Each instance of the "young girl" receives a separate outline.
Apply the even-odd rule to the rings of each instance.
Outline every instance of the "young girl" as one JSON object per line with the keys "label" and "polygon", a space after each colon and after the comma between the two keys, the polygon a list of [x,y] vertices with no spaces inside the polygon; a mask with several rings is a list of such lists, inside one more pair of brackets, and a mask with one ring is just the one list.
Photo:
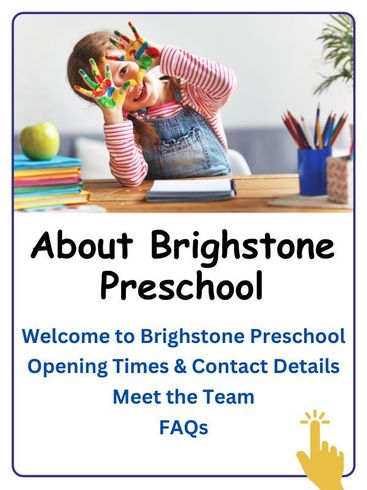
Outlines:
{"label": "young girl", "polygon": [[[218,63],[194,56],[184,50],[171,46],[162,47],[150,44],[140,36],[133,25],[129,23],[134,35],[133,40],[115,30],[113,38],[111,32],[97,32],[86,36],[76,44],[68,62],[68,78],[71,85],[81,97],[96,103],[102,110],[106,143],[109,151],[111,173],[123,186],[138,186],[145,179],[159,179],[226,175],[231,171],[227,153],[227,144],[219,112],[227,101],[236,84],[233,72],[226,69]],[[158,65],[165,77],[158,79],[151,70]],[[80,87],[81,79],[85,80],[85,87]]]}

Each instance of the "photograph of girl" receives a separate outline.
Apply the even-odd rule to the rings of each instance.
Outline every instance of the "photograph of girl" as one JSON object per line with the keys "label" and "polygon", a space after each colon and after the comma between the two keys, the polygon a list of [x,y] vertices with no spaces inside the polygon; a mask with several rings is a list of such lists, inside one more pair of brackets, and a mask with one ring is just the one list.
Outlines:
{"label": "photograph of girl", "polygon": [[[296,14],[168,13],[97,13],[19,14],[14,21],[14,115],[13,138],[14,170],[14,201],[16,210],[52,210],[90,212],[298,212],[306,208],[314,212],[352,210],[353,142],[353,67],[353,22],[347,14]],[[29,49],[45,62],[47,69],[35,70]],[[29,93],[29,73],[32,73],[31,97],[24,95]],[[301,44],[290,41],[299,37]]]}
{"label": "photograph of girl", "polygon": [[[227,143],[219,111],[227,102],[236,85],[235,74],[218,63],[205,59],[173,46],[159,46],[144,39],[130,22],[133,38],[119,32],[97,32],[87,35],[77,43],[68,61],[68,77],[70,84],[81,97],[96,103],[100,109],[103,117],[105,138],[110,157],[110,168],[113,175],[123,186],[138,186],[145,178],[158,179],[228,175],[230,171],[227,149]],[[152,69],[159,66],[163,77],[158,78]],[[79,85],[80,77],[84,82],[83,86]]]}

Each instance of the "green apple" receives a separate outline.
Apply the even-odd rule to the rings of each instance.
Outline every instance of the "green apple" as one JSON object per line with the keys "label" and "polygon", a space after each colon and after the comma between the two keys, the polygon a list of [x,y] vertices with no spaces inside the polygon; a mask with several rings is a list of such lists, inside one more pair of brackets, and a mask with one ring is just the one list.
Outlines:
{"label": "green apple", "polygon": [[57,128],[50,122],[41,123],[29,126],[23,129],[20,134],[19,143],[24,154],[31,160],[48,160],[53,158],[58,152],[60,144],[60,137]]}

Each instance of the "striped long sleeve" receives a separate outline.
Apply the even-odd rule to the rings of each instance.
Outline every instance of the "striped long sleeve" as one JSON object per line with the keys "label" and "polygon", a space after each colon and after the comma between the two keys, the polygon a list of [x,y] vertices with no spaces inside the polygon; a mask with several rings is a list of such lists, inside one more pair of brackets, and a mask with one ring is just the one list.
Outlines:
{"label": "striped long sleeve", "polygon": [[110,157],[110,169],[113,176],[123,185],[131,187],[139,185],[144,179],[148,170],[148,166],[143,156],[141,146],[136,143],[132,122],[127,120],[119,124],[104,125],[104,129],[106,144]]}
{"label": "striped long sleeve", "polygon": [[205,112],[212,112],[221,108],[226,102],[229,96],[233,91],[236,85],[236,79],[232,70],[229,70],[219,63],[195,56],[184,50],[171,46],[167,46],[162,53],[161,60],[161,70],[166,75],[179,78],[187,84],[186,94],[182,94],[190,106],[195,106]]}

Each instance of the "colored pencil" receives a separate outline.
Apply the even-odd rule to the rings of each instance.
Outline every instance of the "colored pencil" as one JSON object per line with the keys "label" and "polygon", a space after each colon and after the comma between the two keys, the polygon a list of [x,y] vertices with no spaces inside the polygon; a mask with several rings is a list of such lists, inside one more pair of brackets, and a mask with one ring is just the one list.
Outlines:
{"label": "colored pencil", "polygon": [[305,120],[303,116],[301,116],[301,120],[304,134],[309,146],[311,149],[315,149],[315,146],[312,140],[312,138],[308,128]]}
{"label": "colored pencil", "polygon": [[330,145],[331,138],[335,126],[336,114],[335,114],[331,117],[328,130],[325,140],[326,138],[326,146],[329,147]]}
{"label": "colored pencil", "polygon": [[320,119],[320,105],[318,105],[316,121],[316,125],[317,141],[317,148],[322,149],[323,147],[323,143],[321,130]]}
{"label": "colored pencil", "polygon": [[326,138],[327,136],[330,123],[331,121],[332,113],[331,111],[327,119],[323,130],[322,133],[323,146],[325,147],[327,143],[327,139]]}
{"label": "colored pencil", "polygon": [[[313,139],[303,116],[300,117],[301,123],[297,120],[289,110],[281,116],[283,122],[291,136],[297,145],[299,149],[321,149],[332,146],[338,137],[346,121],[348,116],[343,113],[335,125],[336,118],[336,114],[332,112],[329,113],[323,129],[321,132],[320,113],[320,104],[317,105],[314,133]],[[351,145],[351,153],[353,150],[353,143]]]}
{"label": "colored pencil", "polygon": [[289,121],[285,115],[283,117],[282,115],[282,120],[289,132],[292,137],[296,143],[298,147],[302,147],[301,146],[299,139],[299,138],[293,127],[289,122]]}
{"label": "colored pencil", "polygon": [[332,137],[334,134],[338,129],[340,125],[341,124],[344,117],[344,113],[343,113],[338,120],[335,126],[334,127],[333,133]]}
{"label": "colored pencil", "polygon": [[317,125],[319,120],[320,114],[320,104],[318,104],[316,112],[315,126],[314,131],[314,142],[316,149],[318,146],[318,138]]}
{"label": "colored pencil", "polygon": [[295,128],[300,140],[302,143],[302,147],[305,148],[310,148],[310,146],[308,143],[300,124],[299,123],[289,110],[287,112],[289,117],[291,120]]}
{"label": "colored pencil", "polygon": [[344,115],[344,113],[340,118],[335,129],[331,138],[330,145],[332,147],[335,141],[339,135],[348,117],[348,115]]}

